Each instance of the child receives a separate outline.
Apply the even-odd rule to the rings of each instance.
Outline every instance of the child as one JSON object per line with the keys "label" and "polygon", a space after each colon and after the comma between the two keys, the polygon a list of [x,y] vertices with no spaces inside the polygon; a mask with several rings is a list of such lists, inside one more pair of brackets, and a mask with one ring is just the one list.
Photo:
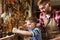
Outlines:
{"label": "child", "polygon": [[29,31],[18,30],[20,29],[14,28],[13,28],[12,32],[15,33],[17,33],[23,35],[30,36],[30,40],[42,40],[41,34],[41,30],[40,29],[36,27],[36,20],[33,18],[28,18],[28,20],[26,22],[26,26],[28,30]]}

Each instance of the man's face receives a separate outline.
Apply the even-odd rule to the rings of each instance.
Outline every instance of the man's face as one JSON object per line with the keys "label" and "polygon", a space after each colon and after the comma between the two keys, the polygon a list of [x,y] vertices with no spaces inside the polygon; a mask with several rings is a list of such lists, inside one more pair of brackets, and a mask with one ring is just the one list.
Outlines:
{"label": "man's face", "polygon": [[51,8],[50,3],[44,3],[40,5],[39,6],[40,11],[45,13],[51,11]]}

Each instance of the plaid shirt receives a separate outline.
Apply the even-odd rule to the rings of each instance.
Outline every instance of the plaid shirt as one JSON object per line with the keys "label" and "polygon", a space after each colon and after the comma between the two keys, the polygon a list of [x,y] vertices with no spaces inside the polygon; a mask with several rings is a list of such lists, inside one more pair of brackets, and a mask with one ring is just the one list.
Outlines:
{"label": "plaid shirt", "polygon": [[[51,13],[52,13],[52,16],[48,15],[47,13],[45,16],[44,13],[40,13],[39,17],[40,25],[41,27],[44,27],[44,20],[42,19],[46,18],[49,19],[50,18],[51,19],[51,18],[54,18],[55,22],[57,24],[57,26],[60,25],[60,10],[57,11],[56,10],[53,10]],[[54,17],[52,17],[54,15]],[[51,18],[50,18],[51,17]]]}

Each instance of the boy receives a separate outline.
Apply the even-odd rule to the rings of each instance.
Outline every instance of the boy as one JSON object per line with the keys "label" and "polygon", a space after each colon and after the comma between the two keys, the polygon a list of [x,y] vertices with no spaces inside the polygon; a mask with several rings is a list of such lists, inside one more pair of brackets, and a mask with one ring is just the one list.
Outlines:
{"label": "boy", "polygon": [[25,35],[30,37],[30,40],[42,40],[41,35],[41,30],[40,29],[36,27],[36,20],[33,18],[28,18],[28,20],[26,22],[26,26],[28,30],[29,31],[24,31],[16,29],[18,28],[13,28],[12,32],[15,33],[22,34],[20,35]]}

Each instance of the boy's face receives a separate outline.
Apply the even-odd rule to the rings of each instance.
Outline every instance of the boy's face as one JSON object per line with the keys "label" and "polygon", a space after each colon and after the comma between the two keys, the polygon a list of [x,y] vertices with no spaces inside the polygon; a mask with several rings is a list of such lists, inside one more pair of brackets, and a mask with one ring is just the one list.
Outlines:
{"label": "boy's face", "polygon": [[27,28],[32,29],[36,28],[35,27],[35,23],[30,23],[32,22],[28,21],[26,23]]}

